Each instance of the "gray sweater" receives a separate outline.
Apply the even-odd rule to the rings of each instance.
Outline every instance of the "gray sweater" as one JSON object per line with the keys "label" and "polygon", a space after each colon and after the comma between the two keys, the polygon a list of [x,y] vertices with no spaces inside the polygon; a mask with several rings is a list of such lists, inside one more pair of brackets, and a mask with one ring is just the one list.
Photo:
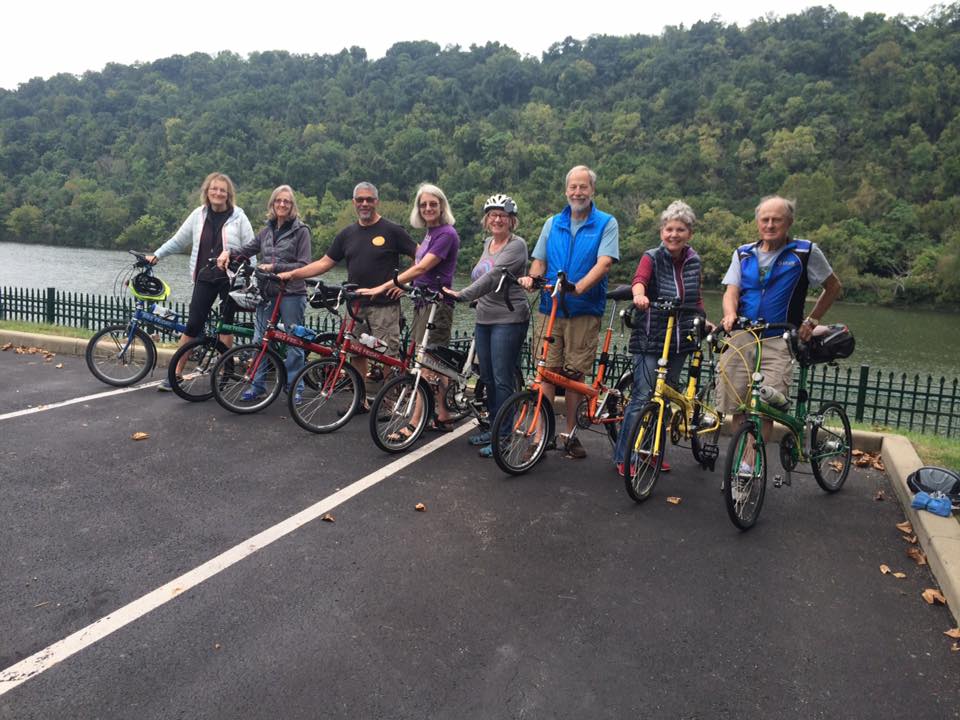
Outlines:
{"label": "gray sweater", "polygon": [[483,325],[528,322],[530,314],[526,293],[522,288],[514,283],[508,285],[509,296],[514,307],[514,312],[510,311],[505,304],[502,292],[494,294],[501,277],[500,269],[504,268],[515,277],[522,277],[526,272],[528,257],[527,245],[523,238],[512,234],[504,247],[494,255],[490,255],[491,236],[484,241],[484,250],[471,274],[473,282],[461,291],[460,300],[467,302],[477,300],[476,322]]}

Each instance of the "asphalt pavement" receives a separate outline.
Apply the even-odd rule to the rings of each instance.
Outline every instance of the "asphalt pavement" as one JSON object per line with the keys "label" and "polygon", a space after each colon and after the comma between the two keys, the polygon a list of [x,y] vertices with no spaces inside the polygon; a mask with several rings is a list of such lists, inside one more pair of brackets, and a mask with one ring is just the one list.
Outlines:
{"label": "asphalt pavement", "polygon": [[[757,527],[742,534],[726,518],[717,474],[698,469],[686,449],[671,448],[671,471],[643,506],[631,502],[609,464],[606,438],[589,434],[585,461],[552,454],[525,477],[507,477],[467,446],[465,436],[430,434],[406,464],[374,447],[364,415],[330,436],[313,436],[296,426],[280,403],[252,416],[232,415],[212,401],[193,405],[152,387],[118,394],[91,377],[81,357],[22,355],[0,353],[0,719],[65,718],[945,718],[960,717],[960,655],[942,633],[956,625],[945,607],[924,604],[920,592],[936,584],[927,567],[911,562],[896,526],[905,519],[886,474],[855,469],[840,493],[827,496],[809,476],[795,474],[792,488],[770,489]],[[50,649],[72,636],[88,637],[159,588],[154,607],[52,664]],[[179,580],[213,558],[229,557],[198,583]],[[10,688],[11,669],[38,654],[33,671]],[[254,537],[275,526],[285,528],[272,543]],[[283,524],[307,508],[320,508],[307,520]],[[879,572],[883,563],[905,577]]]}

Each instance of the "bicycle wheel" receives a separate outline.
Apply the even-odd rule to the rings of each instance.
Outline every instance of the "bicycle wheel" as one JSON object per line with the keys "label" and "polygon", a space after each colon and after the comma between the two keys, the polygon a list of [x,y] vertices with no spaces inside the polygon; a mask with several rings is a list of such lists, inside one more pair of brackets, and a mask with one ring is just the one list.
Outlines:
{"label": "bicycle wheel", "polygon": [[154,341],[139,327],[135,327],[130,333],[130,325],[115,324],[105,327],[91,338],[86,346],[85,357],[88,368],[97,379],[112,386],[123,387],[135,384],[145,377],[153,368],[156,360],[156,349]]}
{"label": "bicycle wheel", "polygon": [[666,424],[661,419],[661,406],[652,402],[645,406],[634,428],[630,445],[629,464],[625,463],[624,470],[625,487],[628,494],[634,501],[640,503],[649,498],[652,493],[661,471],[666,445]]}
{"label": "bicycle wheel", "polygon": [[259,363],[262,376],[256,380],[263,387],[255,387],[256,367],[257,359],[261,352],[261,344],[238,346],[223,354],[214,368],[212,382],[213,395],[219,404],[232,412],[243,414],[251,413],[261,410],[274,401],[286,384],[285,369],[283,363],[274,351],[267,349]]}
{"label": "bicycle wheel", "polygon": [[[759,515],[765,495],[767,466],[765,448],[757,425],[748,421],[736,431],[731,441],[726,460],[723,490],[727,512],[732,522],[741,530],[747,530],[754,525]],[[753,461],[745,461],[744,457],[749,457],[752,452]]]}
{"label": "bicycle wheel", "polygon": [[852,454],[852,435],[848,417],[844,409],[839,403],[829,402],[820,407],[817,421],[813,424],[811,432],[811,466],[816,481],[823,490],[832,493],[837,491],[843,486],[850,469]]}
{"label": "bicycle wheel", "polygon": [[[206,336],[193,340],[178,349],[172,357],[167,372],[168,380],[174,392],[184,400],[198,402],[210,399],[213,395],[211,380],[213,369],[223,353],[227,352],[227,347],[215,337]],[[179,373],[176,369],[180,366]]]}
{"label": "bicycle wheel", "polygon": [[[288,407],[294,420],[305,430],[316,433],[329,433],[345,425],[354,415],[362,400],[363,382],[355,368],[348,363],[344,363],[342,368],[340,358],[325,358],[308,363],[291,381],[291,387],[296,388],[303,382],[300,401],[296,403],[296,393],[288,394]],[[314,383],[305,382],[310,377]]]}
{"label": "bicycle wheel", "polygon": [[700,464],[703,469],[713,471],[719,454],[718,443],[721,426],[719,416],[713,407],[713,393],[706,389],[700,389],[694,402],[691,432],[691,448],[694,459]]}
{"label": "bicycle wheel", "polygon": [[404,451],[413,445],[424,431],[428,420],[433,415],[433,396],[426,382],[411,375],[403,375],[392,379],[385,384],[372,403],[370,411],[370,431],[376,445],[385,452],[396,453]]}
{"label": "bicycle wheel", "polygon": [[555,430],[555,420],[552,404],[545,397],[542,402],[537,401],[540,395],[537,391],[524,390],[511,395],[501,406],[491,426],[492,454],[498,466],[505,472],[516,475],[524,473],[534,466],[542,457],[548,444],[553,438]]}
{"label": "bicycle wheel", "polygon": [[619,396],[611,392],[606,401],[606,407],[598,409],[598,413],[601,417],[605,413],[611,417],[620,417],[618,422],[604,425],[609,440],[612,446],[616,446],[617,440],[621,429],[623,413],[630,399],[633,383],[633,373],[629,371],[623,374],[617,382],[615,388]]}
{"label": "bicycle wheel", "polygon": [[[489,413],[487,409],[487,397],[488,389],[484,381],[478,377],[472,392],[472,403],[474,407],[478,422],[482,430],[486,430],[490,428],[493,418],[489,417]],[[517,392],[521,391],[524,387],[524,379],[521,370],[515,366],[514,371],[513,390]],[[478,369],[475,367],[474,372],[479,373]]]}

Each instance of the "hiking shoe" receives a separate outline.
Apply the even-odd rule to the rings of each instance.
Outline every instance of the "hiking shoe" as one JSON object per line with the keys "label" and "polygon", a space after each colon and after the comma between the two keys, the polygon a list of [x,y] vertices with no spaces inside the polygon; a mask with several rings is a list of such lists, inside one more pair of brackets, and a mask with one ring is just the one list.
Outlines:
{"label": "hiking shoe", "polygon": [[157,391],[162,392],[172,392],[172,387],[168,377],[164,377],[160,382],[160,383],[157,387]]}
{"label": "hiking shoe", "polygon": [[266,395],[265,391],[261,391],[253,389],[250,389],[243,392],[240,398],[241,402],[251,402],[260,399]]}
{"label": "hiking shoe", "polygon": [[575,459],[583,459],[587,457],[587,453],[578,439],[575,435],[574,437],[565,439],[564,445],[564,449],[568,457]]}
{"label": "hiking shoe", "polygon": [[[468,443],[472,446],[489,446],[492,440],[490,431],[481,431],[481,432],[470,436],[468,439]],[[490,458],[490,455],[486,456]]]}
{"label": "hiking shoe", "polygon": [[484,458],[491,458],[493,455],[492,444],[488,444],[480,449],[478,452],[479,457]]}

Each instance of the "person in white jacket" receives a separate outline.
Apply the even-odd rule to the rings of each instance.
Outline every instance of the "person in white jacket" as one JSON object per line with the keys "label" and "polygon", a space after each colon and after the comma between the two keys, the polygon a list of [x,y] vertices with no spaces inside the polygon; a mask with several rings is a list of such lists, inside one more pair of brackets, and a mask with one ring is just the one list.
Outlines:
{"label": "person in white jacket", "polygon": [[[220,297],[225,322],[231,322],[235,307],[229,297],[230,284],[225,271],[209,260],[215,260],[224,250],[238,252],[243,245],[255,239],[253,229],[243,210],[235,205],[235,185],[225,173],[213,172],[206,177],[200,188],[201,205],[190,214],[175,234],[146,259],[154,264],[165,256],[183,252],[192,245],[189,268],[194,284],[185,331],[178,340],[180,347],[203,333],[204,324],[216,299]],[[168,380],[164,377],[158,389],[165,392],[171,389]],[[232,343],[232,335],[221,335],[221,341],[229,347]]]}

